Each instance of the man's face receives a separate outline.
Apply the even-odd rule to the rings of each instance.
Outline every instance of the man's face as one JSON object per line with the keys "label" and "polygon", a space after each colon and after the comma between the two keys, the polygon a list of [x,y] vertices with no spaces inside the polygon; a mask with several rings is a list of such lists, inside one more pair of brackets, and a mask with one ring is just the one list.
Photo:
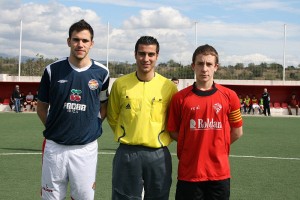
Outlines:
{"label": "man's face", "polygon": [[148,45],[140,44],[136,53],[135,52],[135,57],[137,66],[137,70],[141,73],[148,74],[146,73],[153,72],[154,70],[154,68],[156,64],[157,58],[158,60],[158,55],[156,52],[157,45]]}
{"label": "man's face", "polygon": [[177,85],[179,84],[179,80],[173,80],[173,82],[176,86]]}
{"label": "man's face", "polygon": [[89,51],[93,46],[94,42],[91,39],[91,35],[89,31],[88,30],[84,30],[79,32],[74,31],[71,36],[71,38],[68,38],[67,43],[68,41],[68,45],[70,48],[70,57],[72,57],[78,60],[82,60],[83,59],[88,55]]}
{"label": "man's face", "polygon": [[196,80],[202,82],[213,82],[213,78],[214,74],[218,68],[218,64],[216,64],[216,60],[215,56],[211,55],[208,55],[198,54],[195,59],[195,61],[192,65],[192,69],[194,70],[196,76]]}

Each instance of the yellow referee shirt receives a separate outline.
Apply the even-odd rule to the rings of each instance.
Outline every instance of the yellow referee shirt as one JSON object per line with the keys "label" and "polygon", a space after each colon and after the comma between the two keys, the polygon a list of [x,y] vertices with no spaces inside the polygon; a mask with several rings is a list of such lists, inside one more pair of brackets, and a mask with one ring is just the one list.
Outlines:
{"label": "yellow referee shirt", "polygon": [[119,78],[113,83],[108,103],[107,119],[115,135],[114,139],[118,142],[130,145],[140,145],[154,148],[158,148],[169,145],[172,141],[166,129],[167,115],[167,110],[173,94],[177,92],[177,86],[171,81],[157,73],[151,81],[145,82],[138,80],[135,72],[126,75]]}

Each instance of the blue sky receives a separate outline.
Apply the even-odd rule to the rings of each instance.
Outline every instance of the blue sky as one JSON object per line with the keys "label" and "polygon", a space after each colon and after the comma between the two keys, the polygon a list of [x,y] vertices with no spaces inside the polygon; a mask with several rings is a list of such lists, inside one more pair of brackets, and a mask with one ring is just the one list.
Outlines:
{"label": "blue sky", "polygon": [[[220,55],[220,62],[224,65],[240,63],[252,63],[271,62],[283,63],[283,51],[286,56],[286,65],[298,66],[300,62],[300,0],[212,0],[208,1],[198,0],[156,0],[152,1],[146,0],[142,1],[130,0],[67,0],[63,1],[55,0],[50,1],[42,0],[1,0],[0,5],[0,52],[12,55],[18,55],[19,49],[19,42],[20,20],[22,19],[23,28],[22,55],[34,57],[38,53],[50,58],[54,57],[58,58],[68,56],[69,52],[66,42],[68,29],[71,24],[83,18],[91,24],[95,30],[95,46],[91,53],[91,57],[100,60],[106,60],[107,46],[107,25],[109,21],[109,60],[134,63],[133,51],[136,40],[142,35],[152,35],[157,38],[161,46],[159,62],[166,62],[172,59],[183,64],[189,64],[196,45],[211,44],[217,49]],[[284,52],[284,24],[286,24],[286,44]]]}

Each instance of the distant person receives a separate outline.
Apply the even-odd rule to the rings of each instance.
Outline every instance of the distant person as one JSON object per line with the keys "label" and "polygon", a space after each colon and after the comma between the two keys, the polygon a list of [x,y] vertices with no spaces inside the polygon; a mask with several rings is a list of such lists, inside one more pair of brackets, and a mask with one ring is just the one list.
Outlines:
{"label": "distant person", "polygon": [[38,91],[36,91],[36,95],[35,93],[34,98],[32,104],[32,111],[36,111],[37,104],[38,98]]}
{"label": "distant person", "polygon": [[106,116],[106,112],[108,96],[109,74],[107,67],[94,60],[89,58],[89,52],[94,44],[93,38],[94,34],[93,28],[84,20],[80,20],[69,27],[69,36],[67,39],[67,43],[70,48],[70,53],[69,57],[61,59],[47,66],[41,80],[38,95],[37,113],[45,128],[43,133],[45,140],[43,151],[42,176],[42,182],[41,191],[42,199],[50,200],[55,199],[66,199],[68,184],[70,182],[70,191],[71,199],[78,200],[94,200],[98,152],[98,144],[97,139],[102,135],[102,123]]}
{"label": "distant person", "polygon": [[159,43],[153,36],[142,36],[137,40],[134,53],[137,67],[135,72],[125,75],[119,78],[113,83],[109,99],[107,116],[109,124],[113,131],[115,141],[120,143],[113,160],[112,185],[112,200],[138,199],[142,199],[142,193],[144,187],[144,199],[163,200],[168,200],[171,184],[172,164],[171,155],[167,147],[172,141],[170,136],[166,129],[167,110],[173,94],[177,92],[176,85],[166,78],[155,72],[155,67],[159,54]]}
{"label": "distant person", "polygon": [[260,114],[263,114],[264,109],[263,102],[263,98],[260,98],[259,100],[259,104],[261,112]]}
{"label": "distant person", "polygon": [[239,97],[240,105],[241,105],[240,108],[241,113],[243,108],[244,110],[244,100],[242,96],[242,95],[237,96]]}
{"label": "distant person", "polygon": [[240,138],[243,134],[242,125],[243,122],[240,110],[240,102],[236,93],[232,90],[214,82],[214,74],[218,68],[218,54],[214,47],[207,45],[197,47],[192,58],[192,68],[196,77],[196,82],[192,85],[180,91],[173,96],[170,106],[168,122],[168,130],[174,140],[177,140],[177,155],[179,160],[178,171],[178,177],[175,200],[190,200],[194,199],[209,200],[229,200],[230,194],[230,167],[229,161],[230,145]]}
{"label": "distant person", "polygon": [[10,96],[9,107],[12,109],[10,110],[15,110],[15,105],[14,100],[12,96],[13,95]]}
{"label": "distant person", "polygon": [[20,90],[19,85],[15,85],[15,88],[12,93],[12,99],[14,103],[15,112],[17,112],[15,113],[21,112],[21,94]]}
{"label": "distant person", "polygon": [[177,87],[179,83],[179,79],[175,77],[174,76],[171,80]]}
{"label": "distant person", "polygon": [[249,95],[245,95],[247,96],[244,98],[244,113],[250,114],[252,108],[251,101],[251,97],[250,99]]}
{"label": "distant person", "polygon": [[255,112],[256,109],[260,115],[261,113],[261,109],[260,108],[259,101],[254,94],[251,99],[252,110],[252,114],[256,113]]}
{"label": "distant person", "polygon": [[270,107],[270,94],[268,92],[267,88],[264,88],[264,91],[262,95],[263,103],[263,108],[264,106],[263,113],[266,117],[267,115],[270,116],[271,116]]}
{"label": "distant person", "polygon": [[26,96],[24,92],[21,92],[21,96],[20,101],[21,107],[23,107],[25,102]]}
{"label": "distant person", "polygon": [[296,94],[294,92],[291,96],[291,97],[288,104],[288,109],[289,115],[292,115],[292,108],[295,108],[296,112],[296,115],[298,115],[299,104],[299,100],[296,98]]}
{"label": "distant person", "polygon": [[29,108],[30,109],[26,111],[32,110],[31,109],[33,104],[34,96],[30,91],[26,96],[25,98],[24,105],[24,109],[25,109]]}

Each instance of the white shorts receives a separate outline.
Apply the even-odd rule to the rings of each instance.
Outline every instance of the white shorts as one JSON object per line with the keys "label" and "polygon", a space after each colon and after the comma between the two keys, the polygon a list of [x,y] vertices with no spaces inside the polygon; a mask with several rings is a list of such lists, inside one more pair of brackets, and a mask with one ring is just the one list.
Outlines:
{"label": "white shorts", "polygon": [[94,200],[94,194],[96,174],[98,150],[98,144],[97,140],[88,144],[84,145],[62,145],[58,144],[51,140],[46,140],[43,157],[42,174],[42,183],[41,194],[43,200],[58,200],[65,199],[66,197],[68,182],[70,183],[70,187],[71,199],[78,200]]}
{"label": "white shorts", "polygon": [[255,108],[260,109],[260,106],[257,104],[253,104],[252,107],[253,109],[257,109]]}

